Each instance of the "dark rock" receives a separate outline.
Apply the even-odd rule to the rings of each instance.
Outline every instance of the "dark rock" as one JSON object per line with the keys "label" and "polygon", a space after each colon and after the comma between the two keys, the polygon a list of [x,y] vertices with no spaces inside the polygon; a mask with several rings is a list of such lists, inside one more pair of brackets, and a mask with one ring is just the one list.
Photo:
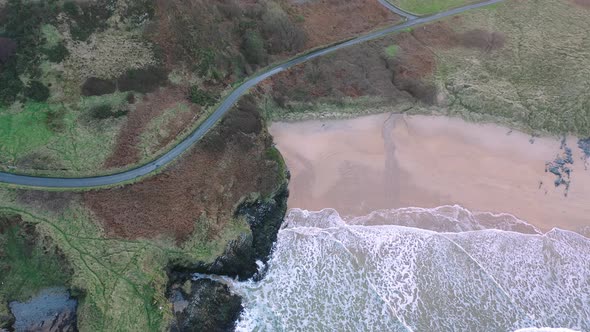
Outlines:
{"label": "dark rock", "polygon": [[117,81],[118,87],[120,91],[134,91],[142,93],[148,93],[154,91],[159,87],[165,85],[168,80],[167,71],[161,68],[155,67],[149,67],[142,69],[133,69],[128,71],[119,77]]}
{"label": "dark rock", "polygon": [[[564,186],[565,188],[564,194],[567,198],[571,182],[570,178],[571,178],[572,169],[568,165],[574,164],[572,149],[567,146],[567,142],[565,136],[561,142],[560,149],[564,151],[562,155],[557,155],[555,159],[551,162],[547,162],[546,165],[545,172],[549,172],[556,176],[554,183],[555,187]],[[564,178],[565,176],[567,180]]]}
{"label": "dark rock", "polygon": [[77,306],[77,300],[71,298],[69,292],[63,288],[47,288],[29,301],[22,303],[14,301],[10,303],[11,310],[16,319],[13,328],[18,331],[74,332],[78,331],[76,310]]}
{"label": "dark rock", "polygon": [[102,79],[94,77],[91,77],[86,80],[82,86],[82,95],[87,96],[97,96],[114,93],[116,90],[116,82],[109,80]]}
{"label": "dark rock", "polygon": [[8,59],[16,53],[17,47],[17,43],[13,40],[9,38],[0,37],[0,64],[2,64],[6,63]]}
{"label": "dark rock", "polygon": [[9,331],[11,330],[13,325],[15,321],[15,319],[13,315],[0,315],[0,332]]}
{"label": "dark rock", "polygon": [[212,263],[208,264],[198,263],[191,266],[174,266],[169,271],[176,276],[176,280],[188,280],[193,273],[211,274],[227,276],[241,280],[246,280],[253,277],[260,278],[257,274],[258,270],[257,260],[266,263],[269,257],[287,208],[288,191],[285,184],[276,195],[267,200],[259,200],[242,204],[236,211],[236,215],[245,217],[251,229],[251,235],[243,235],[228,244],[223,254]]}
{"label": "dark rock", "polygon": [[578,142],[578,147],[583,151],[584,155],[586,158],[590,158],[590,138],[585,138],[587,139],[580,139]]}
{"label": "dark rock", "polygon": [[242,310],[241,299],[238,295],[232,295],[228,287],[220,283],[206,279],[200,279],[191,283],[191,291],[188,295],[178,286],[171,291],[172,302],[174,306],[174,314],[176,319],[171,327],[171,331],[209,331],[213,332],[222,331],[233,331],[235,324]]}
{"label": "dark rock", "polygon": [[[168,269],[169,285],[167,294],[175,309],[175,320],[172,326],[172,331],[223,331],[232,330],[241,311],[241,299],[237,296],[230,294],[226,286],[218,282],[206,279],[199,279],[191,281],[193,274],[198,273],[213,275],[221,275],[244,280],[252,278],[258,280],[263,276],[258,270],[258,261],[266,263],[269,258],[280,227],[287,209],[288,190],[286,182],[272,198],[243,203],[236,211],[236,215],[245,217],[251,229],[251,234],[241,236],[228,244],[223,254],[212,263],[206,264],[201,262],[191,265],[171,265]],[[191,283],[190,295],[182,287],[187,281]]]}
{"label": "dark rock", "polygon": [[559,167],[555,166],[553,166],[549,168],[549,172],[550,172],[555,175],[557,176],[561,176],[561,171],[560,173]]}

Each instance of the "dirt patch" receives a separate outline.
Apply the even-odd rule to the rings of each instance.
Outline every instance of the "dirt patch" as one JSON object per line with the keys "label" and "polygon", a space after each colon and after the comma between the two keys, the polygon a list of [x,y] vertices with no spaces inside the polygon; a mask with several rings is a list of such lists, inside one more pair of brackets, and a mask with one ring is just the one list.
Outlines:
{"label": "dirt patch", "polygon": [[401,18],[383,7],[377,0],[350,0],[346,1],[338,0],[319,0],[317,1],[291,1],[290,9],[300,21],[308,37],[306,47],[309,48],[327,44],[366,32],[370,31],[377,28],[395,24],[401,22]]}
{"label": "dirt patch", "polygon": [[178,162],[163,173],[136,184],[120,188],[84,193],[84,200],[102,223],[108,236],[132,239],[139,238],[173,237],[180,242],[184,240],[197,228],[208,236],[213,237],[225,227],[240,200],[252,193],[270,194],[277,186],[279,166],[272,159],[267,152],[273,142],[264,130],[255,131],[263,125],[251,126],[259,117],[257,113],[234,109],[227,116],[204,140],[185,154]]}
{"label": "dirt patch", "polygon": [[17,201],[22,204],[29,206],[41,211],[48,211],[58,213],[63,212],[73,200],[77,200],[80,195],[75,192],[61,192],[47,191],[25,190],[17,190]]}
{"label": "dirt patch", "polygon": [[498,32],[491,32],[479,29],[475,29],[466,32],[460,35],[460,42],[462,46],[469,48],[474,48],[484,50],[494,50],[499,49],[503,47],[505,42],[505,37],[502,33]]}
{"label": "dirt patch", "polygon": [[52,170],[60,170],[64,169],[57,160],[43,152],[32,152],[18,159],[16,163],[17,168],[23,170],[45,170],[43,171]]}
{"label": "dirt patch", "polygon": [[[113,168],[122,167],[139,162],[140,157],[139,152],[139,147],[141,135],[151,120],[160,115],[167,109],[175,106],[180,101],[187,100],[185,89],[174,87],[167,87],[148,94],[137,104],[136,109],[132,112],[128,113],[128,117],[118,136],[114,152],[110,156],[105,163],[105,168]],[[197,107],[192,105],[189,107]]]}
{"label": "dirt patch", "polygon": [[461,20],[460,17],[453,17],[450,24],[447,22],[436,22],[414,28],[410,33],[401,33],[395,36],[395,38],[400,37],[409,37],[406,35],[410,35],[425,46],[441,48],[445,49],[458,46],[458,34],[453,30],[452,26],[456,26],[461,24]]}

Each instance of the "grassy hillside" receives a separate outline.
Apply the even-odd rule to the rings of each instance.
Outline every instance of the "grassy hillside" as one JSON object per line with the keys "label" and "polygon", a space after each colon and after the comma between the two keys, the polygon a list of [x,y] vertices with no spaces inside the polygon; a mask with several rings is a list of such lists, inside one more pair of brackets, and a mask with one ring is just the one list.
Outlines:
{"label": "grassy hillside", "polygon": [[[398,17],[386,10],[375,0],[367,1],[293,3],[279,0],[249,1],[226,0],[220,1],[140,0],[44,1],[13,0],[0,3],[0,170],[25,173],[75,176],[111,173],[145,162],[164,152],[203,120],[217,103],[235,85],[261,68],[313,47],[350,37],[386,24],[397,22]],[[322,19],[329,13],[329,20]]]}
{"label": "grassy hillside", "polygon": [[489,49],[478,51],[463,48],[445,49],[435,49],[437,56],[437,70],[433,79],[440,88],[441,93],[450,112],[473,118],[489,116],[533,130],[538,130],[556,133],[571,133],[583,136],[590,136],[590,97],[588,93],[590,86],[590,40],[586,37],[590,22],[587,18],[590,13],[590,9],[582,7],[570,0],[544,1],[511,1],[487,10],[474,11],[462,17],[460,24],[454,26],[454,30],[462,32],[469,30],[482,29],[495,32],[498,41],[502,40],[504,45],[496,50]]}
{"label": "grassy hillside", "polygon": [[[159,331],[167,329],[173,314],[172,306],[165,294],[168,281],[166,267],[173,262],[183,264],[210,263],[224,252],[229,242],[251,233],[250,225],[243,218],[236,215],[237,208],[244,202],[269,201],[287,182],[284,162],[273,146],[253,98],[245,97],[233,111],[198,144],[170,168],[142,182],[111,189],[82,192],[48,192],[0,188],[0,316],[1,325],[9,301],[25,299],[45,286],[66,285],[83,295],[77,312],[80,331]],[[266,226],[264,220],[257,220],[258,226]]]}
{"label": "grassy hillside", "polygon": [[590,8],[575,1],[526,0],[522,1],[507,1],[501,4],[469,12],[437,22],[407,30],[364,45],[354,47],[300,66],[273,79],[272,88],[268,93],[266,112],[271,118],[292,119],[318,116],[339,117],[353,114],[386,111],[457,115],[475,121],[498,122],[533,133],[574,134],[584,137],[590,136],[590,79],[590,42],[586,33],[590,28]]}
{"label": "grassy hillside", "polygon": [[[248,228],[244,224],[236,221],[214,240],[205,240],[197,236],[192,241],[181,247],[176,246],[173,241],[162,239],[158,241],[113,239],[105,238],[102,232],[85,209],[73,205],[57,217],[30,214],[6,202],[0,210],[4,213],[12,213],[21,215],[25,222],[37,224],[40,232],[43,236],[48,236],[58,243],[74,272],[70,285],[85,292],[78,310],[80,331],[96,331],[131,330],[156,331],[161,329],[172,313],[164,294],[167,280],[164,269],[170,260],[210,261],[222,253],[226,243]],[[19,246],[13,250],[12,245],[7,247],[9,261],[0,260],[4,264],[16,262],[11,273],[4,280],[14,286],[14,279],[29,281],[1,295],[2,302],[24,298],[44,286],[60,285],[69,280],[58,273],[60,265],[40,256],[33,256],[44,263],[33,268],[29,265],[35,260],[24,261],[10,256],[19,254]],[[8,202],[13,194],[2,191],[2,201]]]}

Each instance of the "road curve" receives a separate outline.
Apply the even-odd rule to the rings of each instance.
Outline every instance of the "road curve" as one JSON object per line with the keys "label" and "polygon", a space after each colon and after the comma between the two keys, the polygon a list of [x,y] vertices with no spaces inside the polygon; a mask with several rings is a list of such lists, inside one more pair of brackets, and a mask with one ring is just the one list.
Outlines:
{"label": "road curve", "polygon": [[379,3],[390,11],[403,17],[407,20],[413,20],[419,17],[417,16],[416,16],[395,6],[387,0],[378,0]]}
{"label": "road curve", "polygon": [[24,175],[0,172],[0,183],[13,184],[13,185],[44,188],[88,188],[121,184],[143,177],[169,164],[203,137],[231,108],[245,92],[267,78],[304,62],[347,47],[382,37],[388,34],[406,29],[410,27],[427,23],[451,16],[470,10],[502,2],[503,0],[489,0],[473,4],[438,13],[430,16],[411,19],[402,24],[394,26],[359,37],[322,49],[305,54],[270,69],[246,81],[234,90],[200,126],[181,142],[159,158],[136,168],[114,174],[101,176],[78,178],[48,177]]}

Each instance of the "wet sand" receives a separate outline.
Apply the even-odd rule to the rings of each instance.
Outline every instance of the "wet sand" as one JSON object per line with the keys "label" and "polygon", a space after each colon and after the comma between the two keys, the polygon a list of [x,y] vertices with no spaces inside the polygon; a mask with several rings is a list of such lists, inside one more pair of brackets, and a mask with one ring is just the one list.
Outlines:
{"label": "wet sand", "polygon": [[573,150],[571,185],[566,198],[564,186],[554,187],[555,175],[545,171],[546,163],[565,153],[558,138],[535,138],[531,145],[530,136],[498,125],[468,123],[460,119],[430,116],[406,116],[381,114],[346,120],[310,121],[294,123],[272,123],[270,130],[279,149],[285,158],[292,175],[290,191],[289,207],[316,210],[330,207],[339,211],[342,215],[359,216],[378,209],[406,207],[412,206],[429,208],[450,204],[458,204],[473,211],[508,213],[546,230],[556,227],[573,230],[590,225],[590,170],[585,170],[583,158],[575,137],[568,137],[567,146]]}

